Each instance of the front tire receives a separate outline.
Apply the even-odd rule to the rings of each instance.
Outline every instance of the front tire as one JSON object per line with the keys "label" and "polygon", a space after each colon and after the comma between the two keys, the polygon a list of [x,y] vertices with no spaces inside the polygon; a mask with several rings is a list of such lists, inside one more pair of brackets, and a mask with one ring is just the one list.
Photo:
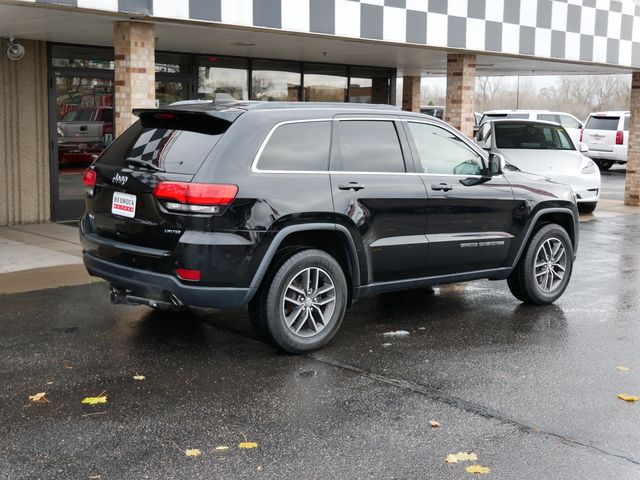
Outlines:
{"label": "front tire", "polygon": [[508,285],[513,295],[524,303],[542,305],[553,303],[563,294],[567,287],[571,276],[573,264],[573,248],[571,240],[565,230],[557,224],[548,224],[539,229],[528,244],[516,268],[508,278]]}
{"label": "front tire", "polygon": [[327,344],[333,337],[339,328],[346,310],[348,290],[345,276],[338,262],[326,252],[314,249],[307,249],[297,253],[287,259],[283,258],[270,270],[260,290],[250,305],[249,312],[252,324],[257,333],[270,343],[289,353],[298,354],[316,350]]}

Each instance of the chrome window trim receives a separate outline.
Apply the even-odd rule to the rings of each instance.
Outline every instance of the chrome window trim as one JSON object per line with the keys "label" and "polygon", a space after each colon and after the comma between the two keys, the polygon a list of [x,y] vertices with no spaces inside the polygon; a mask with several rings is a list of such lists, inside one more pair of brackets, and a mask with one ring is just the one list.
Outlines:
{"label": "chrome window trim", "polygon": [[[251,170],[252,173],[266,174],[286,174],[337,175],[341,174],[354,175],[382,175],[405,176],[451,177],[464,178],[484,178],[485,176],[479,175],[439,174],[434,173],[412,172],[380,172],[358,171],[343,171],[325,170],[321,171],[301,170],[264,170],[257,167],[261,156],[268,142],[275,132],[281,126],[290,124],[320,122],[349,121],[364,121],[368,120],[398,122],[408,122],[421,123],[439,127],[449,131],[460,137],[464,143],[485,160],[484,152],[478,148],[461,134],[450,128],[445,124],[431,121],[420,118],[399,118],[397,112],[385,117],[364,116],[304,119],[284,121],[276,123],[269,131],[257,152],[252,163]],[[492,178],[500,178],[504,175],[492,176]]]}

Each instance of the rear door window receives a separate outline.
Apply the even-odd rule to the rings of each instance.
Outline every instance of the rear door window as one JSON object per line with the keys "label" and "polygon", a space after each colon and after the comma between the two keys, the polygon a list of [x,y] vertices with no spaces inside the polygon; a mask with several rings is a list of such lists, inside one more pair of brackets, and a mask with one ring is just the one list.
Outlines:
{"label": "rear door window", "polygon": [[625,116],[624,119],[624,124],[623,129],[624,131],[628,131],[629,130],[629,126],[630,118],[629,116]]}
{"label": "rear door window", "polygon": [[557,115],[553,114],[538,114],[537,117],[538,120],[552,122],[559,123],[559,119]]}
{"label": "rear door window", "polygon": [[585,128],[595,130],[604,130],[615,131],[618,129],[618,125],[620,117],[606,116],[591,116],[588,120]]}
{"label": "rear door window", "polygon": [[391,121],[363,120],[344,120],[339,122],[339,150],[337,170],[359,172],[405,172],[404,159],[395,123]]}
{"label": "rear door window", "polygon": [[331,139],[331,121],[316,121],[314,122],[301,122],[285,124],[278,126],[269,139],[259,159],[257,167],[262,170],[309,171],[327,171],[328,167]]}

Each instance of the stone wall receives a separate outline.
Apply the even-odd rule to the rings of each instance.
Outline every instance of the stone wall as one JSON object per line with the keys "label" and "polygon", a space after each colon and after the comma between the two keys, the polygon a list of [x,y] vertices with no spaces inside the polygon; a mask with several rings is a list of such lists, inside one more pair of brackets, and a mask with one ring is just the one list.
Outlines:
{"label": "stone wall", "polygon": [[445,120],[469,137],[473,137],[475,98],[475,81],[476,59],[475,55],[457,54],[449,54],[447,60],[447,82],[446,101]]}
{"label": "stone wall", "polygon": [[47,76],[47,51],[46,42],[23,40],[19,40],[26,50],[24,58],[18,61],[10,61],[5,53],[9,43],[8,39],[0,37],[0,225],[43,222],[50,220],[50,183]]}

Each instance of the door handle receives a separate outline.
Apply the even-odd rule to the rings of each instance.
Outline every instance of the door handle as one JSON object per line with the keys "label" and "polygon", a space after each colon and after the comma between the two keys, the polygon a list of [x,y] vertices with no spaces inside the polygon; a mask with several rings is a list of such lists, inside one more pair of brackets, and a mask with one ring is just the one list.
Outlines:
{"label": "door handle", "polygon": [[365,185],[357,182],[350,182],[347,184],[339,184],[338,187],[341,190],[352,190],[357,191],[361,190],[365,188]]}
{"label": "door handle", "polygon": [[438,184],[432,184],[431,186],[431,190],[438,191],[442,191],[447,192],[453,189],[453,186],[445,183],[442,183]]}

